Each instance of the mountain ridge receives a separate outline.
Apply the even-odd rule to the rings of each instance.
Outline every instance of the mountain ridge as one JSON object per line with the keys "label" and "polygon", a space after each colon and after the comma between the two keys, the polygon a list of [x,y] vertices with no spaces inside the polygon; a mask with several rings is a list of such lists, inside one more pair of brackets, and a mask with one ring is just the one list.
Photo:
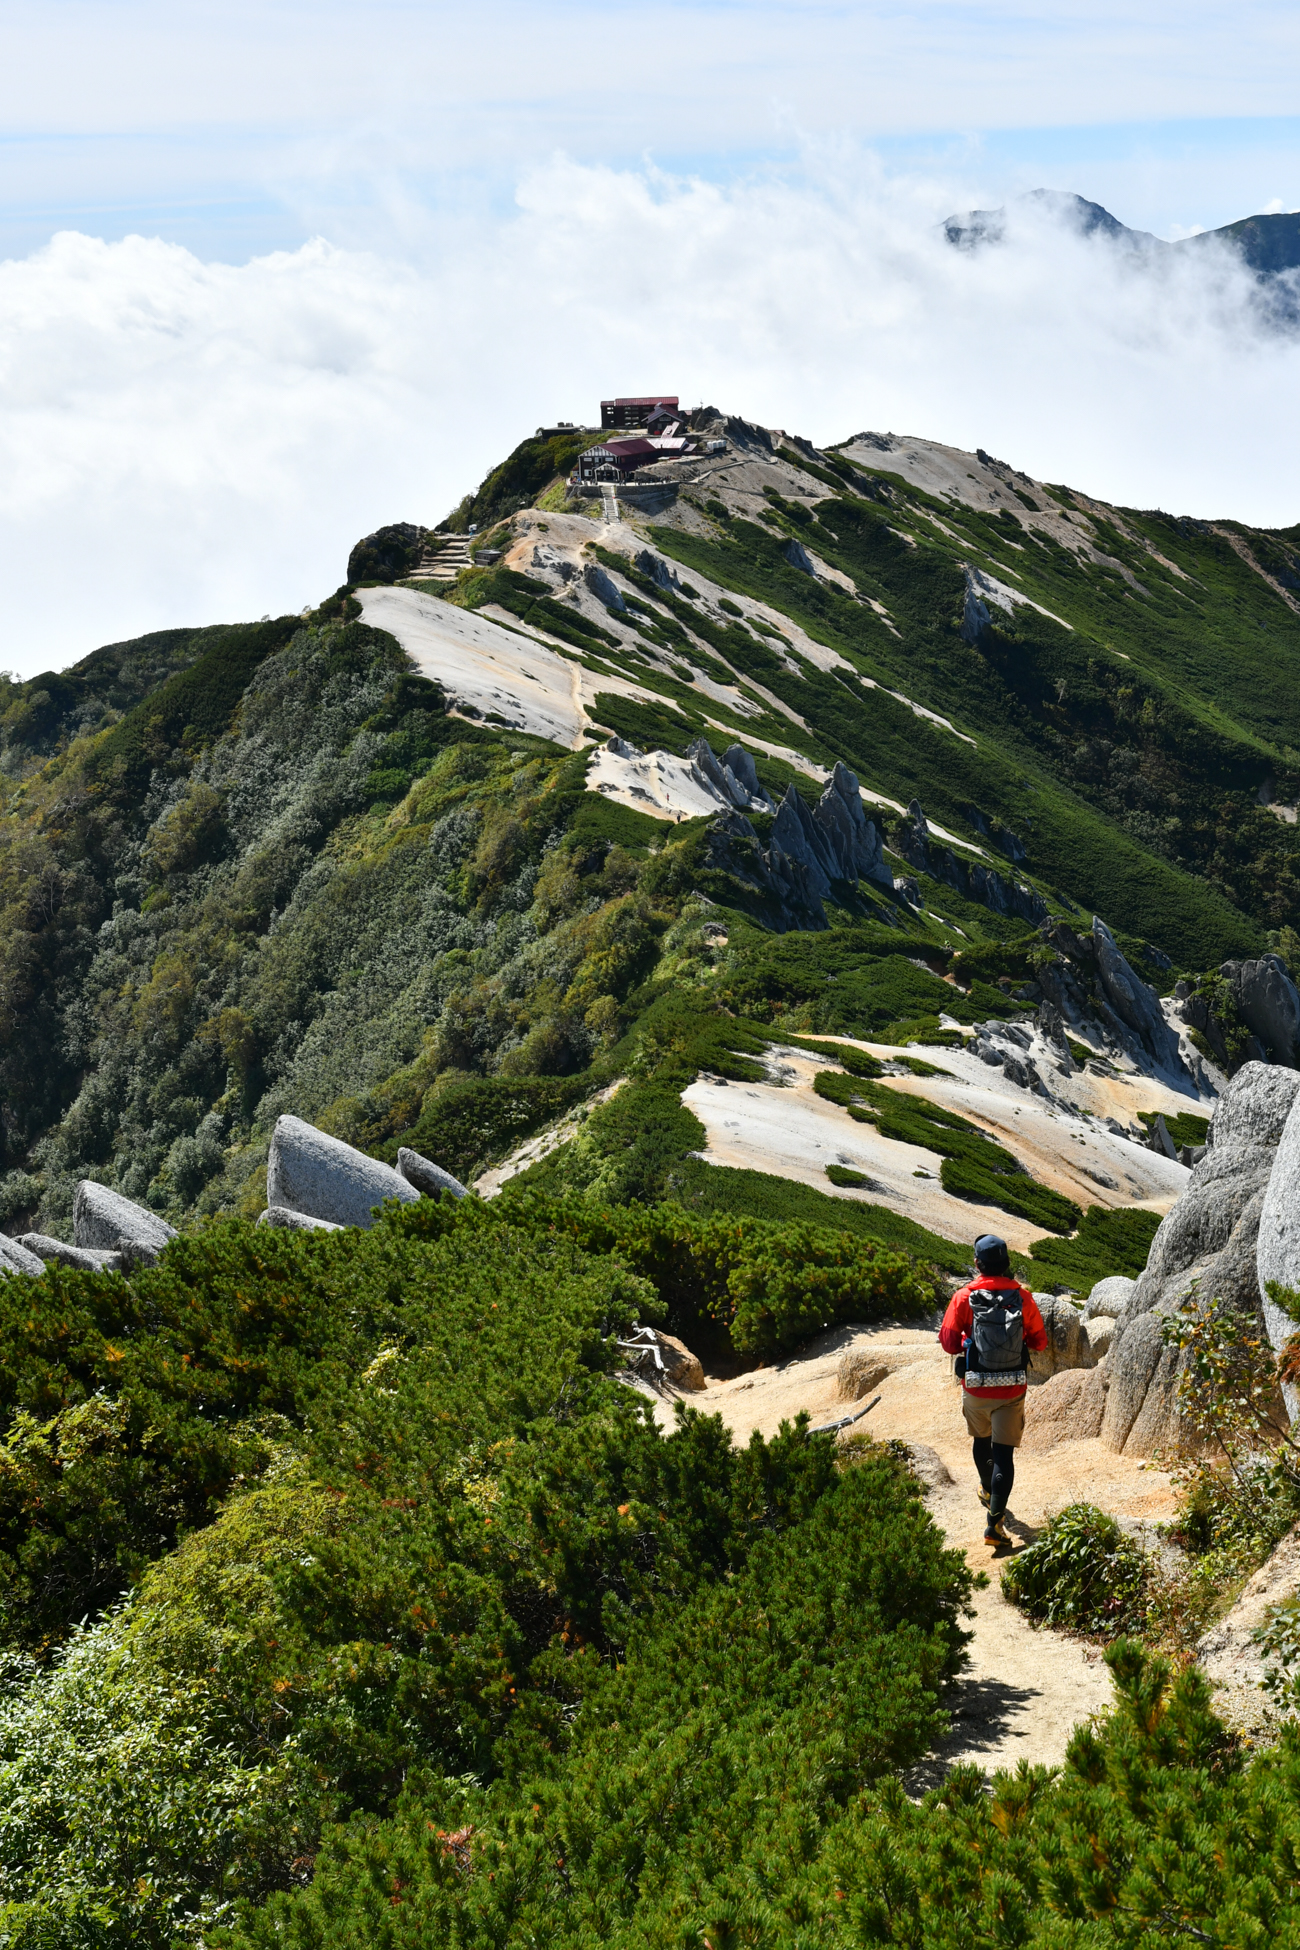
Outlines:
{"label": "mountain ridge", "polygon": [[[530,1133],[678,1043],[716,1070],[719,1006],[791,1033],[972,1046],[973,1028],[1041,1005],[1054,928],[1109,922],[1133,971],[1165,996],[1185,977],[1191,1013],[1173,1017],[1189,1099],[1261,1044],[1221,969],[1291,952],[1300,921],[1295,811],[1300,775],[1300,534],[1119,509],[996,460],[914,437],[864,431],[831,448],[707,408],[693,418],[721,451],[658,464],[615,490],[615,513],[575,484],[572,447],[525,440],[442,530],[399,523],[401,549],[356,555],[372,573],[301,617],[196,632],[129,655],[161,658],[133,702],[115,675],[128,652],[98,652],[61,678],[11,686],[0,728],[10,789],[3,828],[4,1221],[58,1232],[79,1176],[93,1175],[179,1221],[257,1209],[270,1119],[289,1110],[370,1149],[390,1150],[413,1134],[462,1175],[498,1163]],[[704,1129],[680,1100],[696,1071],[673,1056],[660,1084],[637,1086],[644,1131],[627,1150],[616,1096],[545,1169],[619,1196],[717,1196],[718,1171],[689,1163]],[[1176,1112],[1102,1010],[1079,1045],[1131,1065],[1093,1119]],[[859,786],[865,834],[849,881],[808,822],[833,777]],[[943,1257],[941,1233],[905,1230],[906,1200],[804,1181],[808,1195]],[[1050,1031],[1025,1063],[995,1037],[983,1045],[1011,1079],[986,1128],[1014,1146],[1017,1076],[1059,1061]],[[470,563],[446,583],[409,573],[470,529]],[[998,976],[962,1004],[950,972],[987,953]],[[786,962],[764,945],[774,930],[811,943]]]}
{"label": "mountain ridge", "polygon": [[1215,245],[1233,251],[1261,282],[1300,268],[1300,212],[1265,212],[1173,241],[1125,225],[1103,206],[1075,193],[1036,188],[993,210],[978,210],[950,216],[940,225],[950,244],[959,249],[972,250],[1003,242],[1018,210],[1044,213],[1053,221],[1083,237],[1098,236],[1130,252],[1147,255],[1153,260],[1190,256]]}

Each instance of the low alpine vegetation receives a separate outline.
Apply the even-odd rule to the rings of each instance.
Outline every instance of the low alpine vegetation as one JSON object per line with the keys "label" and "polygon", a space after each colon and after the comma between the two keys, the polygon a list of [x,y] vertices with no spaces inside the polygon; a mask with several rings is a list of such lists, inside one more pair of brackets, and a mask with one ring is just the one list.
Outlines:
{"label": "low alpine vegetation", "polygon": [[160,1946],[199,1939],[282,1891],[289,1908],[266,1912],[272,1932],[317,1927],[290,1892],[309,1886],[322,1844],[320,1900],[363,1925],[377,1863],[386,1888],[415,1884],[400,1923],[455,1934],[466,1895],[516,1935],[567,1891],[558,1925],[568,1933],[670,1911],[702,1879],[720,1886],[847,1804],[863,1782],[921,1755],[943,1725],[945,1688],[960,1664],[969,1574],[927,1516],[914,1481],[883,1451],[842,1470],[830,1440],[794,1427],[738,1450],[720,1421],[685,1412],[665,1435],[642,1398],[613,1378],[628,1327],[664,1312],[653,1286],[599,1238],[580,1245],[574,1223],[425,1203],[394,1210],[370,1231],[313,1237],[224,1222],[132,1278],[70,1272],[4,1281],[7,1409],[2,1618],[10,1663],[0,1727],[4,1923],[15,1941]]}

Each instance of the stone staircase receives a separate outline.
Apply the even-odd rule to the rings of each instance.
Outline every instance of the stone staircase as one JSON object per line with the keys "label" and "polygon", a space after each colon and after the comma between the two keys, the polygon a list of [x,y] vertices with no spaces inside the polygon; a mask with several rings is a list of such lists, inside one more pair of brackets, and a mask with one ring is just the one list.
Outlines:
{"label": "stone staircase", "polygon": [[453,535],[448,537],[435,539],[432,546],[427,546],[424,555],[412,573],[413,577],[451,583],[455,580],[461,571],[471,566],[470,545],[471,538],[467,536]]}

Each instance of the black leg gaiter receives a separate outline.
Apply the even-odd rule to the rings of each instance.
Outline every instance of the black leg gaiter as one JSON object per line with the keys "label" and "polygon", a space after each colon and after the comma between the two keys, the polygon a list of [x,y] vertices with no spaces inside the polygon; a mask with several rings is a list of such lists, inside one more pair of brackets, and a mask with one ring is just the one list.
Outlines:
{"label": "black leg gaiter", "polygon": [[1013,1446],[990,1441],[988,1446],[991,1453],[990,1504],[989,1509],[990,1521],[994,1521],[1005,1512],[1014,1483],[1014,1451]]}
{"label": "black leg gaiter", "polygon": [[992,1484],[992,1444],[991,1437],[974,1437],[973,1442],[973,1457],[982,1487],[987,1492],[991,1492]]}

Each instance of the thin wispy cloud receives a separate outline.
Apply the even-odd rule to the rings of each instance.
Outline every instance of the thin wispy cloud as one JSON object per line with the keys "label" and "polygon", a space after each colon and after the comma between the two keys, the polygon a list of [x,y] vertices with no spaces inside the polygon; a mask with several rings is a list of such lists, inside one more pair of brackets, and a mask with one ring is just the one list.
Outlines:
{"label": "thin wispy cloud", "polygon": [[[1189,202],[1153,177],[1151,202],[1125,212],[1144,227],[1221,222],[1243,212],[1217,203],[1234,159],[1212,135],[1238,118],[1279,120],[1263,203],[1278,194],[1300,204],[1300,144],[1293,78],[1300,66],[1300,14],[1285,0],[1188,0],[1173,19],[1167,0],[1108,0],[1087,9],[1067,0],[697,0],[650,0],[632,7],[603,0],[499,0],[487,11],[440,0],[228,0],[10,0],[0,83],[0,248],[23,252],[62,224],[109,236],[156,231],[208,254],[246,256],[269,241],[296,244],[315,227],[343,242],[374,242],[386,185],[425,204],[502,189],[557,148],[586,162],[634,163],[643,153],[723,180],[758,157],[792,153],[800,140],[1002,142],[1023,131],[1046,153],[1051,131],[1092,130],[1091,149],[1101,157],[1107,129],[1141,125],[1128,150],[1136,174],[1166,151],[1161,131],[1205,124],[1217,169],[1196,169]],[[1252,147],[1244,126],[1227,149]],[[1041,167],[1015,188],[1046,180]]]}

